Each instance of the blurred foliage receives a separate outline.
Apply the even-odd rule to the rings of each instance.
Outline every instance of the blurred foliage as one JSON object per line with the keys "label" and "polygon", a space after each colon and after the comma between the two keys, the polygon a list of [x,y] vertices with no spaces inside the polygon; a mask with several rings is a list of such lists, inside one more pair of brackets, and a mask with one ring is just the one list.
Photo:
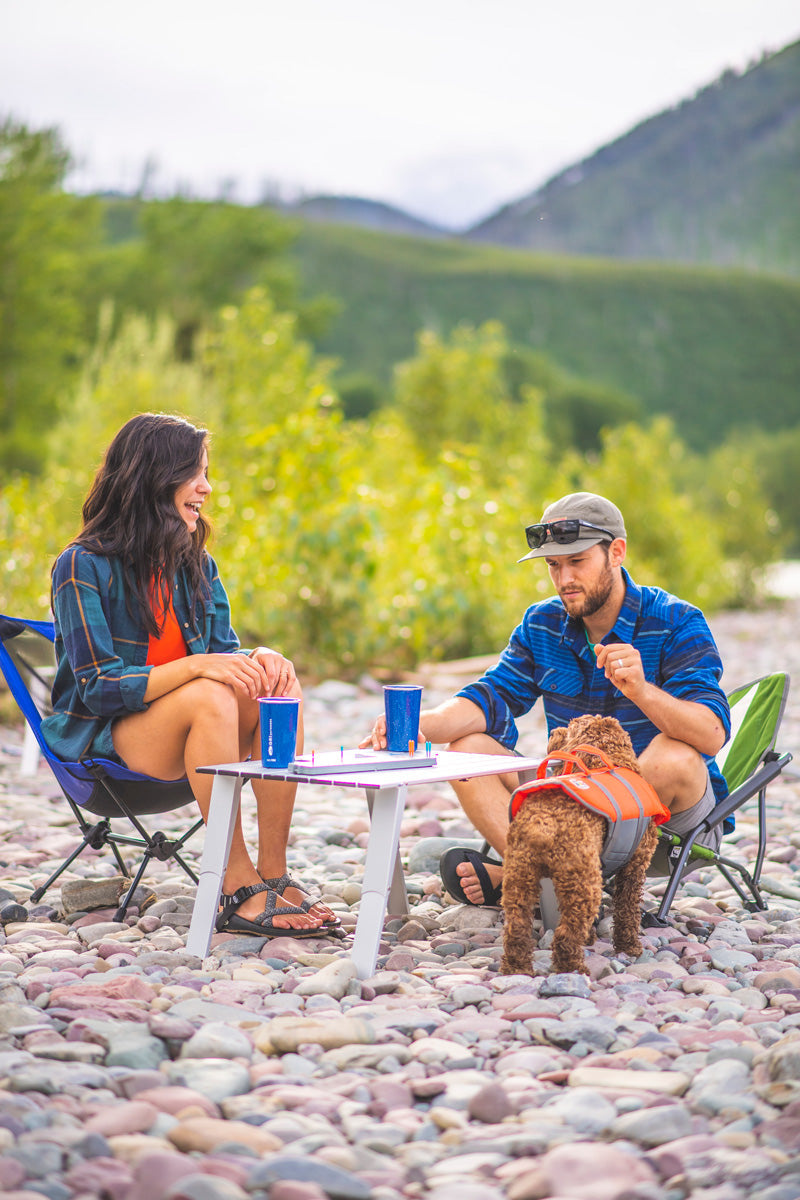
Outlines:
{"label": "blurred foliage", "polygon": [[349,419],[356,420],[366,418],[386,403],[387,397],[387,388],[374,377],[366,372],[352,372],[339,376],[336,380],[337,391],[345,416]]}
{"label": "blurred foliage", "polygon": [[[525,384],[522,402],[509,391],[503,366],[509,348],[504,330],[496,324],[456,331],[450,339],[422,336],[417,355],[398,370],[394,401],[364,421],[347,421],[332,385],[333,364],[320,360],[299,334],[296,315],[278,310],[266,289],[253,289],[239,305],[224,306],[212,328],[200,334],[191,363],[175,357],[175,321],[129,316],[114,335],[111,315],[105,312],[98,342],[63,419],[45,440],[46,468],[40,477],[7,477],[0,493],[0,534],[7,552],[0,564],[0,610],[46,616],[49,563],[78,528],[82,501],[106,445],[119,426],[136,411],[177,411],[212,430],[210,512],[216,528],[212,548],[231,596],[235,625],[245,645],[264,642],[290,655],[307,674],[356,674],[366,666],[396,672],[420,662],[499,650],[527,605],[551,592],[542,563],[515,564],[525,549],[523,530],[551,499],[576,487],[602,491],[621,505],[629,525],[631,569],[642,582],[660,584],[710,609],[742,600],[741,579],[730,567],[739,512],[724,478],[712,486],[666,419],[648,428],[625,424],[602,434],[600,450],[590,458],[554,447],[545,433],[540,392]],[[752,569],[774,555],[766,503],[748,475],[748,507]],[[691,474],[703,484],[689,489]],[[468,402],[460,424],[460,402]]]}
{"label": "blurred foliage", "polygon": [[602,431],[627,422],[641,420],[643,413],[639,401],[616,389],[568,375],[543,353],[513,345],[504,355],[502,366],[506,381],[514,399],[522,403],[529,388],[537,388],[543,396],[543,414],[547,436],[552,443],[565,448],[571,446],[584,454],[600,449]]}
{"label": "blurred foliage", "polygon": [[752,457],[753,466],[762,490],[772,505],[785,537],[787,553],[795,557],[800,557],[800,458],[800,424],[793,429],[770,435],[761,433],[748,439]]}
{"label": "blurred foliage", "polygon": [[42,427],[48,423],[78,371],[86,347],[83,298],[100,234],[100,213],[97,201],[65,195],[61,186],[71,158],[54,129],[34,131],[9,118],[0,125],[0,468],[33,468],[40,460],[39,441]]}
{"label": "blurred foliage", "polygon": [[[581,487],[611,497],[624,513],[628,538],[628,565],[638,582],[662,586],[707,610],[752,603],[757,597],[758,571],[783,550],[772,513],[754,475],[733,455],[719,451],[710,462],[689,453],[667,418],[659,418],[646,428],[631,424],[605,433],[601,457],[588,461],[568,455],[563,464],[567,472],[563,492]],[[748,538],[742,538],[742,520],[745,513],[749,528]]]}
{"label": "blurred foliage", "polygon": [[711,458],[714,472],[724,472],[730,484],[726,497],[728,511],[736,515],[731,532],[731,550],[738,544],[747,554],[747,522],[750,510],[750,498],[754,490],[762,492],[771,507],[771,527],[782,543],[786,556],[800,557],[800,426],[777,433],[769,433],[756,429],[741,433],[724,444]]}
{"label": "blurred foliage", "polygon": [[504,329],[498,322],[488,322],[476,330],[466,325],[457,327],[447,342],[430,330],[418,334],[416,357],[397,366],[395,381],[395,403],[425,458],[434,461],[443,449],[472,445],[480,455],[485,478],[496,485],[508,474],[508,460],[521,452],[535,460],[542,449],[541,393],[523,382],[516,398],[511,395],[503,366],[509,351]]}
{"label": "blurred foliage", "polygon": [[151,316],[163,313],[174,319],[176,356],[190,360],[198,333],[224,303],[236,300],[247,288],[257,283],[267,285],[280,304],[287,306],[294,301],[294,279],[284,255],[293,237],[293,226],[269,210],[216,201],[202,201],[176,196],[164,200],[116,199],[104,201],[105,226],[110,239],[94,277],[95,301],[112,298],[119,315],[132,310]]}
{"label": "blurred foliage", "polygon": [[49,428],[68,397],[99,330],[101,339],[117,333],[131,314],[171,317],[175,357],[190,361],[200,330],[214,321],[217,310],[256,283],[267,288],[280,306],[296,308],[303,333],[319,337],[338,307],[331,297],[315,296],[300,304],[297,299],[294,270],[286,253],[295,231],[292,223],[268,209],[186,199],[79,198],[64,192],[63,181],[72,160],[56,129],[33,130],[9,118],[0,129],[0,465],[35,471],[45,462],[41,430]]}
{"label": "blurred foliage", "polygon": [[458,325],[501,321],[511,345],[543,353],[564,372],[639,403],[643,420],[656,415],[670,415],[686,445],[696,450],[712,448],[739,427],[751,427],[755,413],[760,427],[772,432],[795,426],[799,420],[800,362],[797,331],[800,326],[800,281],[734,270],[537,254],[455,240],[400,237],[368,230],[307,223],[292,249],[306,295],[335,294],[342,303],[338,314],[315,344],[320,352],[337,356],[346,372],[364,371],[388,383],[394,364],[413,355],[419,329],[431,329],[447,339]]}

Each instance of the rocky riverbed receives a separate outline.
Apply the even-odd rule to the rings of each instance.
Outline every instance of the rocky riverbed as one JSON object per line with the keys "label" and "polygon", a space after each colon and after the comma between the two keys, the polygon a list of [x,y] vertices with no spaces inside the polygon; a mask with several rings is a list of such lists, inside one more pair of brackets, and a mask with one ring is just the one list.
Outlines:
{"label": "rocky riverbed", "polygon": [[[345,942],[217,935],[204,962],[184,951],[194,889],[179,869],[154,867],[123,924],[113,922],[119,875],[110,854],[84,854],[36,906],[29,895],[76,842],[72,820],[44,767],[33,778],[20,776],[20,729],[0,729],[0,910],[0,1193],[19,1200],[101,1197],[119,1200],[367,1199],[508,1200],[583,1197],[593,1200],[798,1200],[800,1186],[800,603],[795,600],[759,614],[725,614],[712,623],[725,660],[727,688],[779,667],[798,679],[779,744],[796,755],[794,767],[769,793],[770,844],[764,871],[769,911],[747,912],[722,878],[702,870],[685,881],[666,929],[644,931],[644,954],[636,962],[614,957],[606,917],[587,959],[590,977],[549,974],[548,933],[539,940],[534,977],[499,976],[501,913],[458,906],[442,895],[430,838],[473,836],[447,786],[412,788],[402,837],[412,914],[387,921],[375,977],[356,980]],[[299,791],[290,868],[337,909],[349,931],[356,923],[368,822],[363,794],[308,786]],[[380,688],[367,679],[359,687],[328,681],[307,691],[308,746],[354,746],[380,707]],[[427,702],[449,695],[454,672],[442,669],[425,674]],[[729,842],[732,856],[747,856],[755,825],[745,812]],[[523,723],[522,750],[542,752],[542,723],[533,716]],[[647,907],[657,905],[659,881],[651,880]],[[247,828],[253,836],[252,800],[246,788]],[[171,816],[160,823],[168,831],[181,825]]]}

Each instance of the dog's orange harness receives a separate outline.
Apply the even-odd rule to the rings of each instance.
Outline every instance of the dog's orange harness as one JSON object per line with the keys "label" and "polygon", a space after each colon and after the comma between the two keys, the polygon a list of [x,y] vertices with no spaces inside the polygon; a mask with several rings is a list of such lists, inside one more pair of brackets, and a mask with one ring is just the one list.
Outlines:
{"label": "dog's orange harness", "polygon": [[[609,825],[601,856],[603,871],[606,876],[612,875],[628,861],[638,845],[650,819],[661,825],[669,819],[671,813],[662,803],[652,786],[633,770],[615,765],[596,747],[581,745],[570,753],[554,752],[543,759],[538,768],[536,780],[522,784],[511,796],[510,815],[512,820],[526,799],[533,793],[551,790],[564,792],[580,804],[604,817]],[[601,758],[605,766],[591,769],[577,756],[578,750]],[[545,776],[552,762],[561,762],[569,766],[567,773]]]}

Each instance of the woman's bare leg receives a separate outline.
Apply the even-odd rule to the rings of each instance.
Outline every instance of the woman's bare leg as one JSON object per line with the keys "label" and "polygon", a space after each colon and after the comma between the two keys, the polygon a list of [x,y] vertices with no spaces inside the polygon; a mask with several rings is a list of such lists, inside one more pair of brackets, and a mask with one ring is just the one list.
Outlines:
{"label": "woman's bare leg", "polygon": [[[241,760],[240,733],[240,706],[236,693],[225,684],[201,677],[152,702],[147,710],[118,719],[113,726],[113,739],[117,752],[130,768],[163,779],[177,779],[186,774],[204,820],[208,819],[213,776],[197,773],[196,768],[203,765]],[[262,880],[249,857],[239,817],[235,825],[223,889],[229,895],[239,888],[259,884]],[[261,809],[276,804],[275,819],[263,817],[263,828],[268,827],[270,840],[276,845],[282,841],[277,853],[284,863],[293,798],[279,790],[277,794],[267,791],[259,803],[259,834],[263,841]],[[280,916],[280,903],[273,924],[288,931],[316,927],[321,923],[319,917],[295,914]],[[248,899],[237,910],[239,915],[252,919],[264,911],[264,898],[263,894]],[[248,700],[242,706],[255,708],[257,726],[257,706]],[[288,897],[282,905],[292,904]]]}
{"label": "woman's bare leg", "polygon": [[[287,872],[286,854],[297,787],[294,782],[252,780],[251,784],[257,803],[256,809],[259,835],[257,870],[262,879],[278,878]],[[245,702],[240,705],[241,758],[249,754],[257,761],[261,756],[258,704]],[[304,740],[302,690],[296,682],[286,694],[300,699],[296,752],[302,753]],[[325,905],[315,904],[310,911],[313,916],[328,922],[335,920],[335,913]],[[283,893],[285,902],[297,905],[308,898],[300,889],[290,888]]]}

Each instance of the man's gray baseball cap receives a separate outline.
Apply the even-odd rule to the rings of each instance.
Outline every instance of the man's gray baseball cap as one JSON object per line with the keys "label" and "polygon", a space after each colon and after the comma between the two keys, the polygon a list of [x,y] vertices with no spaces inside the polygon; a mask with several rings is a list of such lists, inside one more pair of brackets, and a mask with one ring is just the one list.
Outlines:
{"label": "man's gray baseball cap", "polygon": [[533,558],[577,554],[599,543],[627,537],[623,518],[619,509],[609,500],[591,492],[580,492],[567,495],[549,505],[545,510],[540,522],[527,528],[526,535],[530,549],[518,562]]}

